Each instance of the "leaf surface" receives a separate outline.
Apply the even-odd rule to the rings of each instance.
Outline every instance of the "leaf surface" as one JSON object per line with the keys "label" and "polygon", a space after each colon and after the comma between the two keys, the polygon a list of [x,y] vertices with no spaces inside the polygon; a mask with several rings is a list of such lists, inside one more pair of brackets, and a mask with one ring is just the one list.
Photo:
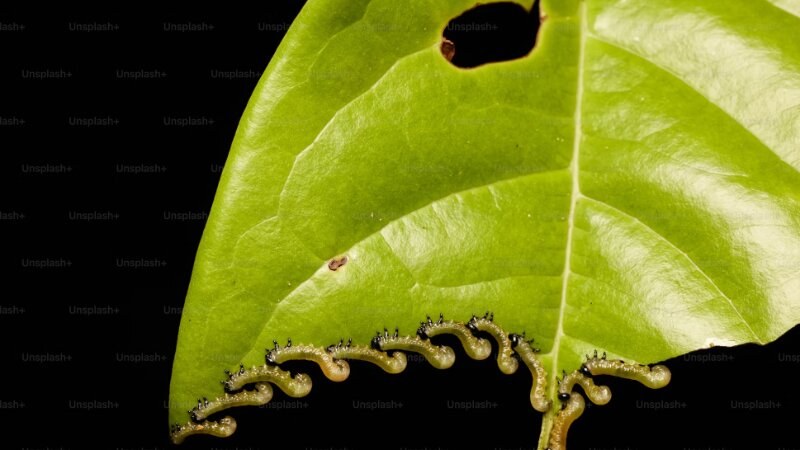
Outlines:
{"label": "leaf surface", "polygon": [[[771,342],[800,321],[800,45],[800,4],[793,0],[647,0],[545,0],[540,8],[546,14],[535,50],[525,58],[465,70],[452,66],[439,52],[441,34],[448,21],[475,5],[471,0],[311,0],[301,13],[260,81],[241,120],[200,246],[182,319],[170,393],[170,422],[182,422],[198,397],[219,395],[222,369],[263,364],[265,350],[275,340],[327,345],[347,336],[363,344],[386,326],[411,335],[423,317],[440,313],[457,321],[491,310],[500,326],[535,338],[553,390],[555,374],[579,367],[584,355],[596,349],[626,360],[649,364],[709,346]],[[344,255],[348,262],[333,272],[327,263]],[[533,0],[515,1],[529,9]]]}

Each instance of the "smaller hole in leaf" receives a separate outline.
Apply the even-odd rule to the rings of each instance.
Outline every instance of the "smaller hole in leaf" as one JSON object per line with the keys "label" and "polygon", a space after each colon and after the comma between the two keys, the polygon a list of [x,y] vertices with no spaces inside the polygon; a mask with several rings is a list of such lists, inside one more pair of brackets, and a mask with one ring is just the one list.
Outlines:
{"label": "smaller hole in leaf", "polygon": [[515,3],[502,2],[476,6],[450,21],[444,31],[441,47],[442,55],[456,67],[469,68],[493,62],[512,60],[526,56],[535,46],[540,23],[540,9],[538,0],[529,12]]}

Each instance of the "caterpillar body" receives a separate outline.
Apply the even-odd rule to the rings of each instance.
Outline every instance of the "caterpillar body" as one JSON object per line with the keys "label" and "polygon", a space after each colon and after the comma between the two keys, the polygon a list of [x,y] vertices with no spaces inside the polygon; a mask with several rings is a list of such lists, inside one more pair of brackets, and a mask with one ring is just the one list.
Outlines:
{"label": "caterpillar body", "polygon": [[566,450],[567,433],[570,426],[583,412],[585,408],[585,403],[583,397],[579,394],[574,392],[570,394],[568,399],[557,415],[553,425],[548,443],[548,450]]}
{"label": "caterpillar body", "polygon": [[588,377],[579,370],[567,374],[565,373],[559,382],[558,395],[559,399],[563,401],[568,401],[575,385],[580,385],[585,393],[592,403],[599,405],[606,405],[611,399],[611,390],[606,386],[597,386],[591,377]]}
{"label": "caterpillar body", "polygon": [[224,371],[228,375],[228,379],[221,382],[226,392],[234,392],[242,388],[248,384],[263,382],[271,383],[278,387],[285,393],[291,397],[302,397],[306,395],[310,392],[312,385],[311,378],[306,374],[301,373],[293,376],[288,372],[276,367],[278,366],[264,365],[245,369],[242,364],[237,372]]}
{"label": "caterpillar body", "polygon": [[531,346],[529,341],[525,341],[524,335],[511,334],[509,337],[515,352],[528,368],[531,373],[533,381],[530,396],[532,406],[539,412],[547,412],[550,408],[552,403],[546,396],[547,377],[546,372],[541,363],[535,355],[539,350]]}
{"label": "caterpillar body", "polygon": [[514,353],[509,335],[493,321],[493,314],[487,312],[481,319],[474,315],[465,326],[475,334],[483,332],[488,334],[495,339],[498,345],[498,350],[497,361],[499,369],[504,373],[509,375],[516,372],[519,365]]}
{"label": "caterpillar body", "polygon": [[257,406],[266,404],[273,398],[273,392],[271,384],[262,382],[255,385],[255,390],[243,390],[234,394],[226,393],[222,396],[210,401],[205,398],[198,400],[198,405],[188,412],[193,421],[200,421],[215,413],[231,407],[242,406]]}
{"label": "caterpillar body", "polygon": [[388,373],[395,374],[403,372],[407,366],[407,358],[404,353],[397,351],[390,355],[366,346],[352,345],[352,341],[348,340],[346,346],[341,339],[338,344],[327,347],[327,350],[333,358],[341,360],[343,359],[358,360],[369,362],[379,366]]}
{"label": "caterpillar body", "polygon": [[452,366],[455,360],[455,354],[452,348],[445,346],[437,346],[431,343],[429,339],[422,339],[419,335],[411,336],[399,336],[399,330],[395,329],[394,334],[389,334],[385,328],[383,334],[378,332],[371,342],[372,348],[379,351],[400,350],[410,351],[421,354],[432,366],[438,369],[446,369]]}
{"label": "caterpillar body", "polygon": [[185,438],[192,435],[203,434],[219,437],[227,437],[233,434],[236,429],[236,422],[231,416],[227,416],[218,421],[210,421],[206,420],[200,423],[190,421],[184,425],[176,424],[171,427],[171,439],[174,444],[181,444]]}
{"label": "caterpillar body", "polygon": [[656,365],[651,367],[646,365],[625,363],[623,360],[611,360],[607,358],[605,353],[598,358],[596,350],[592,358],[587,356],[587,361],[583,364],[580,370],[586,375],[610,375],[636,381],[652,389],[658,389],[667,385],[671,379],[671,373],[667,367],[662,365]]}
{"label": "caterpillar body", "polygon": [[348,363],[343,360],[337,360],[325,349],[308,345],[292,345],[291,339],[289,339],[287,345],[281,348],[277,342],[273,341],[275,349],[267,350],[265,358],[268,365],[280,364],[290,360],[304,360],[311,361],[319,365],[324,375],[332,381],[339,382],[346,380],[348,378],[350,371]]}
{"label": "caterpillar body", "polygon": [[459,340],[468,356],[476,360],[483,360],[487,358],[491,355],[491,344],[486,340],[475,336],[470,328],[465,324],[452,321],[444,321],[443,316],[440,314],[439,320],[435,322],[428,316],[426,322],[421,322],[417,334],[420,338],[425,339],[439,335],[446,334],[451,334],[456,336]]}

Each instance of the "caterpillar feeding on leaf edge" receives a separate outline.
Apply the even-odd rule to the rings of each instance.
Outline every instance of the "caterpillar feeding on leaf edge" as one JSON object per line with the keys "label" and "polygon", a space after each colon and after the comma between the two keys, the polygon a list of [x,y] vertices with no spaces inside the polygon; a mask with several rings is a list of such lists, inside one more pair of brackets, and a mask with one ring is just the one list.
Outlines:
{"label": "caterpillar feeding on leaf edge", "polygon": [[[171,426],[171,440],[177,444],[190,435],[205,434],[221,437],[230,436],[236,429],[235,419],[226,416],[216,422],[207,418],[231,407],[267,404],[272,398],[274,385],[291,397],[303,397],[310,392],[312,384],[310,376],[302,373],[292,374],[280,368],[281,364],[293,360],[307,360],[318,364],[326,377],[335,382],[345,381],[351,370],[346,360],[361,360],[376,364],[388,373],[400,373],[407,367],[407,358],[404,351],[419,353],[435,368],[444,369],[451,367],[456,359],[452,348],[433,344],[430,339],[446,333],[457,337],[470,358],[482,361],[491,355],[491,345],[485,336],[493,338],[498,344],[497,365],[504,374],[514,374],[522,361],[532,375],[531,404],[537,411],[548,412],[553,404],[546,394],[547,374],[537,355],[538,351],[523,334],[507,333],[493,321],[493,315],[487,312],[482,318],[474,316],[467,322],[445,321],[442,314],[436,322],[427,317],[413,336],[400,336],[399,330],[378,332],[368,346],[354,345],[348,340],[324,348],[307,345],[292,345],[291,338],[283,348],[274,341],[274,348],[266,350],[265,365],[246,369],[242,364],[236,372],[225,371],[228,378],[222,381],[225,393],[211,401],[203,397],[189,413],[189,423]],[[583,396],[572,390],[579,384],[592,403],[603,405],[610,401],[611,393],[607,386],[595,386],[592,376],[608,375],[635,380],[651,388],[664,387],[672,377],[665,366],[649,366],[608,359],[605,354],[599,358],[596,351],[578,369],[558,380],[558,397],[563,403],[553,422],[548,444],[550,450],[562,450],[566,448],[566,438],[569,427],[582,413],[585,407]],[[245,388],[253,385],[253,390]]]}

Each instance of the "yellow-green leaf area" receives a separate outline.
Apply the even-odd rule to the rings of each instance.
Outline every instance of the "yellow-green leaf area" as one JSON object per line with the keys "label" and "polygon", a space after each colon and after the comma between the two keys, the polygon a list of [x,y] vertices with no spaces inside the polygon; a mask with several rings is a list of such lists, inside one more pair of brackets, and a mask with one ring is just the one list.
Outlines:
{"label": "yellow-green leaf area", "polygon": [[[325,346],[347,337],[364,344],[384,326],[410,335],[427,314],[464,321],[489,309],[503,329],[528,333],[541,349],[553,400],[556,374],[576,368],[595,349],[632,362],[653,363],[708,346],[771,342],[800,321],[800,36],[800,4],[791,0],[600,0],[542,1],[544,19],[534,51],[526,57],[465,70],[449,64],[438,48],[447,22],[475,5],[467,0],[309,0],[261,79],[240,122],[198,253],[181,323],[170,394],[170,422],[182,422],[198,397],[219,395],[222,369],[262,364],[273,339]],[[344,255],[347,263],[332,271],[328,262]],[[514,2],[531,9],[532,0]]]}

